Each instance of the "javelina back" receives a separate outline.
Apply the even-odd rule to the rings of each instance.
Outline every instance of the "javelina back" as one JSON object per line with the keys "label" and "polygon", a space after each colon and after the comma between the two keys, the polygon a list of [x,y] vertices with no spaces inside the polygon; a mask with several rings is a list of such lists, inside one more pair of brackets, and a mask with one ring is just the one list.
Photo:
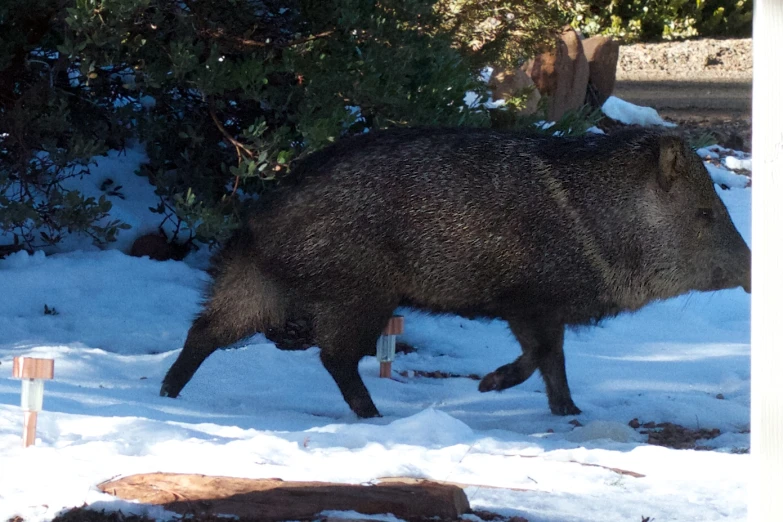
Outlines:
{"label": "javelina back", "polygon": [[434,311],[505,319],[524,350],[522,357],[484,377],[479,390],[500,390],[523,382],[538,368],[543,376],[553,414],[578,414],[567,383],[563,349],[564,327],[584,324],[694,290],[709,291],[741,286],[750,291],[750,250],[736,230],[700,159],[678,136],[648,131],[626,131],[608,137],[554,138],[475,129],[397,129],[345,139],[302,160],[292,175],[300,182],[253,215],[214,259],[214,280],[204,310],[193,323],[183,349],[163,381],[161,395],[176,397],[211,352],[292,317],[312,316],[322,362],[336,382],[350,408],[362,418],[379,414],[357,371],[360,358],[373,352],[376,340],[395,308],[404,304]]}

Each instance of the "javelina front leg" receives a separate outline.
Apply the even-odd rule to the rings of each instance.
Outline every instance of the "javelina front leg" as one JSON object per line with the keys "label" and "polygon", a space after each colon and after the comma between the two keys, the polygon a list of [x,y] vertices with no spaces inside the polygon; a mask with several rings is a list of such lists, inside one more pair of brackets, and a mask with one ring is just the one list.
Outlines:
{"label": "javelina front leg", "polygon": [[509,326],[523,349],[523,354],[512,363],[502,366],[484,377],[479,386],[480,392],[493,391],[500,391],[524,382],[538,367],[545,383],[550,409],[555,415],[575,415],[582,412],[573,402],[567,380],[563,348],[564,336],[564,325],[515,319],[508,319]]}
{"label": "javelina front leg", "polygon": [[165,376],[160,391],[161,396],[175,398],[189,381],[204,360],[216,350],[229,345],[253,333],[252,328],[239,330],[227,327],[231,322],[221,321],[204,313],[195,320],[188,333],[183,349],[174,363]]}
{"label": "javelina front leg", "polygon": [[537,361],[534,359],[532,350],[527,350],[513,362],[500,367],[485,376],[480,382],[479,387],[479,392],[500,391],[517,385],[527,380],[534,372],[538,367]]}

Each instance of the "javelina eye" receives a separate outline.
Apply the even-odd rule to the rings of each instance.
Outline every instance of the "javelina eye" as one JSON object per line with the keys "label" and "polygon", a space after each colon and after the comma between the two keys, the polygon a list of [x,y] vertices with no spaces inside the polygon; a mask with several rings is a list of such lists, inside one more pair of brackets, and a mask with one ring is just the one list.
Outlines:
{"label": "javelina eye", "polygon": [[714,217],[714,214],[712,209],[708,208],[701,208],[699,209],[698,210],[698,217],[707,221],[712,221]]}

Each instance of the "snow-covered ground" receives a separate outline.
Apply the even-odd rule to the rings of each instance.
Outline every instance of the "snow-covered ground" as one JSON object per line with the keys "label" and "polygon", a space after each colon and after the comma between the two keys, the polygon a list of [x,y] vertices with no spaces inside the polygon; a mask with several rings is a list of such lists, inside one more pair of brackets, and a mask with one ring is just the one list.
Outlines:
{"label": "snow-covered ground", "polygon": [[[50,520],[62,509],[87,503],[99,508],[133,510],[163,517],[162,509],[131,505],[99,492],[95,485],[114,476],[157,471],[361,483],[388,476],[420,477],[464,483],[472,508],[525,517],[532,522],[675,520],[745,520],[749,455],[735,453],[749,447],[749,296],[740,289],[681,297],[566,335],[567,368],[575,402],[584,410],[579,428],[549,413],[542,380],[536,375],[520,386],[498,393],[479,394],[476,381],[463,377],[439,379],[412,376],[414,370],[482,375],[514,359],[520,351],[503,321],[470,321],[456,316],[429,316],[405,309],[406,331],[401,339],[416,347],[416,352],[396,357],[393,379],[379,379],[377,360],[366,357],[359,370],[384,418],[357,420],[320,362],[317,348],[295,352],[279,351],[258,335],[236,349],[216,352],[207,360],[176,401],[158,396],[161,379],[181,348],[205,282],[204,251],[182,262],[157,262],[125,255],[129,239],[152,228],[155,220],[145,209],[155,203],[151,187],[131,172],[144,157],[138,148],[102,159],[86,185],[98,187],[107,175],[127,190],[125,201],[115,198],[117,216],[135,226],[113,250],[89,248],[51,255],[16,253],[0,263],[0,522],[18,514],[27,521]],[[36,447],[21,448],[20,383],[9,376],[13,356],[54,357],[56,378],[47,384]],[[719,437],[702,443],[716,451],[675,450],[644,444],[645,438],[627,426],[632,418],[722,430]],[[724,167],[712,167],[719,175],[736,182],[731,190],[719,190],[743,236],[750,241],[750,189]],[[751,166],[745,155],[733,154],[745,169]],[[621,474],[609,468],[633,471],[644,477]],[[44,314],[44,305],[58,313]]]}

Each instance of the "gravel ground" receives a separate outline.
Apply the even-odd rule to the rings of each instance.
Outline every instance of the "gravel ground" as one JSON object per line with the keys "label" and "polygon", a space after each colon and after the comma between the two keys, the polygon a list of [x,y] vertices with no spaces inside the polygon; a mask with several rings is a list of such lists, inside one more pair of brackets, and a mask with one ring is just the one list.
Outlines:
{"label": "gravel ground", "polygon": [[696,39],[685,41],[635,44],[621,46],[617,72],[616,96],[633,103],[654,107],[663,117],[678,124],[685,134],[698,136],[710,131],[719,143],[734,149],[750,151],[751,140],[752,54],[752,39]]}
{"label": "gravel ground", "polygon": [[654,43],[644,43],[621,46],[617,74],[617,79],[621,81],[662,81],[715,82],[729,83],[734,82],[746,83],[752,81],[752,39],[697,39],[682,41]]}

